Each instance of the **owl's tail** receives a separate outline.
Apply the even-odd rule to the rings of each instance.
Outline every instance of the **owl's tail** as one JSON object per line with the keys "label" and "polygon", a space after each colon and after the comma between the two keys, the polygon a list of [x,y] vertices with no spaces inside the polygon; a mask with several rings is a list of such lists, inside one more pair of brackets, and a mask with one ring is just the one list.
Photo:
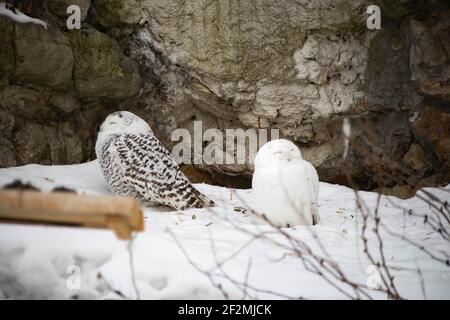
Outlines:
{"label": "owl's tail", "polygon": [[177,210],[182,211],[193,208],[203,208],[215,206],[215,203],[199,191],[191,184],[185,179],[185,184],[180,185],[174,192],[169,193],[167,197],[165,197],[161,203],[169,206]]}
{"label": "owl's tail", "polygon": [[215,206],[215,203],[199,191],[193,187],[191,195],[191,199],[188,199],[188,203],[192,201],[192,205],[189,207],[194,208],[202,208],[211,207]]}

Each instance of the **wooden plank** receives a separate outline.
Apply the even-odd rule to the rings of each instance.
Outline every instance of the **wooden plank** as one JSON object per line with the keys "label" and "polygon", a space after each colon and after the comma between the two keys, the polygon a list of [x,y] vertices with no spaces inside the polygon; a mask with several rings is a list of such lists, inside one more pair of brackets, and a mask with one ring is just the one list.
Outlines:
{"label": "wooden plank", "polygon": [[43,192],[20,190],[0,190],[0,220],[12,222],[23,222],[50,224],[56,224],[113,229],[118,237],[122,239],[130,239],[132,231],[144,231],[144,220],[143,215],[137,200],[133,198],[103,195],[98,196],[88,195],[80,195],[72,193],[62,192],[43,193]]}

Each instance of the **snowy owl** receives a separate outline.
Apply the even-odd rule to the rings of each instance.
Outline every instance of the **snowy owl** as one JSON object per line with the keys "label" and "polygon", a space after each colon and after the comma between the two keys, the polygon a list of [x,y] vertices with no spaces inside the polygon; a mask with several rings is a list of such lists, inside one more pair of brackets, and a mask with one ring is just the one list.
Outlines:
{"label": "snowy owl", "polygon": [[277,226],[281,227],[317,224],[319,221],[318,204],[319,182],[317,173],[313,165],[309,162],[303,159],[299,149],[293,142],[283,139],[278,139],[266,143],[258,152],[255,159],[255,169],[252,182],[252,194],[253,206],[256,212],[265,215],[270,222]]}
{"label": "snowy owl", "polygon": [[162,204],[178,210],[184,210],[190,208],[198,208],[211,206],[215,204],[194,188],[188,179],[181,171],[170,153],[154,135],[150,127],[144,120],[132,113],[120,110],[109,115],[100,127],[95,148],[97,157],[104,176],[112,192],[118,195],[135,197],[145,205],[153,205]]}

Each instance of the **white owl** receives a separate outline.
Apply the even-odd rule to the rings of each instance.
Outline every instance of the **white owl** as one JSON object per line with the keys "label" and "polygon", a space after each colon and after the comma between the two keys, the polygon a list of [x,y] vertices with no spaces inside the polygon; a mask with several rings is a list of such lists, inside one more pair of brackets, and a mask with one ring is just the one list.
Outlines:
{"label": "white owl", "polygon": [[118,195],[135,197],[146,205],[152,205],[159,204],[168,206],[178,210],[185,210],[189,208],[200,208],[214,205],[214,203],[194,188],[188,179],[181,171],[170,153],[154,135],[150,127],[144,120],[132,113],[120,110],[109,115],[100,127],[95,148],[97,157],[104,176],[112,192]]}
{"label": "white owl", "polygon": [[298,225],[313,225],[319,222],[318,202],[319,186],[319,181],[317,173],[313,165],[309,162],[303,159],[299,148],[293,142],[283,139],[278,139],[266,143],[258,152],[255,159],[255,168],[252,183],[252,200],[254,209],[259,213],[265,215],[270,222],[279,227],[290,227]]}

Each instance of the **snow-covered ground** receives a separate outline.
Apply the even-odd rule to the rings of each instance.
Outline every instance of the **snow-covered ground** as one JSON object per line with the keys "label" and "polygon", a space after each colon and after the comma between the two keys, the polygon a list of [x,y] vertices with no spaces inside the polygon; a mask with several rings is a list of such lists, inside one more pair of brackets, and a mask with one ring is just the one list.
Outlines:
{"label": "snow-covered ground", "polygon": [[[235,207],[245,207],[251,190],[236,190],[206,185],[196,185],[199,189],[218,203],[218,208],[175,212],[163,207],[145,208],[146,230],[138,235],[132,243],[132,255],[137,289],[142,299],[208,299],[224,298],[224,293],[230,298],[275,298],[340,299],[346,297],[321,277],[307,270],[299,257],[290,254],[289,241],[274,229]],[[114,290],[118,291],[128,298],[136,298],[136,289],[133,285],[128,242],[118,240],[110,230],[0,224],[0,298],[73,298],[90,299],[121,298]],[[350,280],[365,284],[374,280],[374,269],[364,254],[361,236],[361,216],[355,209],[355,193],[347,187],[321,183],[320,202],[321,224],[313,227],[299,227],[283,230],[289,235],[305,242],[312,248],[322,252],[316,235],[325,249],[340,266]],[[403,241],[400,237],[384,234],[383,248],[387,262],[393,272],[394,282],[404,298],[437,298],[450,299],[450,267],[434,260],[420,250]],[[56,186],[64,186],[88,193],[108,193],[97,163],[93,161],[85,164],[66,166],[49,166],[31,165],[0,170],[0,186],[19,178],[47,191]],[[406,200],[382,196],[380,213],[383,223],[396,232],[409,237],[437,254],[450,256],[449,242],[434,232],[420,219],[409,217],[398,206],[424,213],[430,208],[418,198]],[[368,206],[374,208],[377,201],[377,193],[360,192]],[[427,189],[437,196],[450,200],[450,185],[443,190]],[[375,252],[379,247],[374,235],[369,235],[369,248]],[[368,290],[374,298],[387,298],[384,293]],[[251,234],[266,234],[259,238]],[[276,241],[286,246],[277,245]]]}

